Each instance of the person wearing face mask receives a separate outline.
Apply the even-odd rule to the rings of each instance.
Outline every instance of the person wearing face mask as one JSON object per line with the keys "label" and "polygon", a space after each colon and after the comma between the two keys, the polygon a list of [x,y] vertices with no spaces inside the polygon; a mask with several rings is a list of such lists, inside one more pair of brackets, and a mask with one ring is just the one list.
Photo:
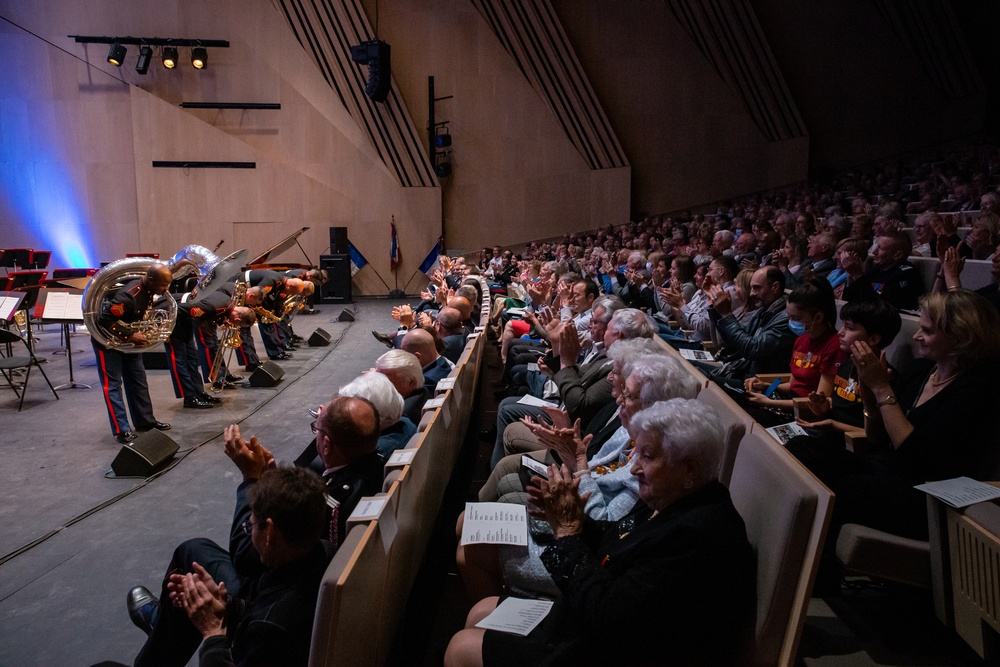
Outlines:
{"label": "person wearing face mask", "polygon": [[794,397],[806,397],[814,394],[825,399],[831,395],[842,353],[836,331],[836,306],[832,288],[826,278],[812,278],[797,288],[789,295],[786,306],[789,329],[797,336],[794,342],[790,366],[791,380],[779,385],[771,398],[762,393],[769,385],[755,376],[746,379],[744,385],[750,414],[761,424],[769,426],[785,423],[792,418]]}

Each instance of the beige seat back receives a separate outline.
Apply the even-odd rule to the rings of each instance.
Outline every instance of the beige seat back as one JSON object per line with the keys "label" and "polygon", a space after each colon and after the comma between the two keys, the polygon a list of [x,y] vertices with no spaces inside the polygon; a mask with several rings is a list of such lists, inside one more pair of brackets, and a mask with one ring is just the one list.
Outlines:
{"label": "beige seat back", "polygon": [[756,427],[744,437],[738,453],[730,485],[733,501],[745,522],[749,539],[757,556],[757,600],[756,643],[752,654],[741,664],[756,665],[793,665],[832,506],[833,494],[762,429]]}

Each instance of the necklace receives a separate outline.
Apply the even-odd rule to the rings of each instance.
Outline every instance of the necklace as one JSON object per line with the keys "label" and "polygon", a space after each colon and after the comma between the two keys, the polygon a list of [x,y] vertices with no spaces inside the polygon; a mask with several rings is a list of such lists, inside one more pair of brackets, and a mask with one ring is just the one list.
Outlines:
{"label": "necklace", "polygon": [[936,387],[944,384],[951,381],[957,377],[962,371],[957,371],[950,376],[944,379],[940,380],[937,379],[937,368],[931,373],[930,378],[931,385]]}

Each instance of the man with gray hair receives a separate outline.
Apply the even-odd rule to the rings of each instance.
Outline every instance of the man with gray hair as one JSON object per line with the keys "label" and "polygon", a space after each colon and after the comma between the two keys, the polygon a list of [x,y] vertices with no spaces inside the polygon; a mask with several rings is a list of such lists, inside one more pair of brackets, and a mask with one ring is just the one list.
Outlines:
{"label": "man with gray hair", "polygon": [[414,422],[403,415],[404,399],[386,376],[380,373],[367,373],[359,376],[340,389],[337,394],[341,396],[366,398],[377,408],[380,419],[379,426],[380,430],[376,450],[383,461],[387,460],[395,450],[403,448],[416,432],[417,428]]}
{"label": "man with gray hair", "polygon": [[422,406],[430,398],[430,393],[426,388],[421,364],[416,356],[409,352],[402,350],[392,350],[383,354],[376,360],[375,371],[388,377],[396,389],[404,399],[404,405],[403,414],[415,424],[419,423]]}

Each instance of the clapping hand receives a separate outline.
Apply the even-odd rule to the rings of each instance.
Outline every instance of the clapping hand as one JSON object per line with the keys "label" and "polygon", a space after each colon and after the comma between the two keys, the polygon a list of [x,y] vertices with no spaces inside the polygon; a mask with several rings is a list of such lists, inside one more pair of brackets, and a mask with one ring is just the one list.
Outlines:
{"label": "clapping hand", "polygon": [[225,453],[236,465],[243,475],[245,480],[258,480],[265,470],[276,467],[275,460],[273,454],[260,444],[255,435],[248,441],[241,438],[239,425],[233,424],[225,429],[224,433]]}
{"label": "clapping hand", "polygon": [[551,465],[548,471],[548,479],[533,477],[527,489],[531,506],[527,510],[532,516],[545,519],[551,526],[556,539],[578,534],[583,531],[584,515],[583,509],[590,492],[581,496],[578,491],[579,480],[574,477],[566,465],[561,466]]}
{"label": "clapping hand", "polygon": [[959,277],[965,265],[965,259],[961,257],[957,249],[953,247],[948,247],[943,256],[941,263],[943,275],[947,278],[946,283],[949,285],[959,284]]}
{"label": "clapping hand", "polygon": [[866,342],[857,342],[851,345],[851,357],[857,371],[862,388],[877,392],[888,389],[890,385],[890,379],[888,363],[886,359],[886,354],[884,349],[878,357]]}
{"label": "clapping hand", "polygon": [[[561,367],[565,368],[576,365],[577,358],[581,352],[582,348],[578,333],[574,326],[563,326],[558,337],[558,351],[554,353],[559,354]],[[555,352],[555,344],[553,348]]]}
{"label": "clapping hand", "polygon": [[732,313],[732,301],[729,292],[718,286],[712,286],[706,293],[712,305],[720,315],[724,317]]}
{"label": "clapping hand", "polygon": [[227,600],[227,590],[224,582],[216,583],[208,572],[198,562],[192,562],[193,572],[185,574],[171,574],[167,587],[173,605],[184,610],[195,628],[202,634],[203,638],[225,634],[225,623]]}

